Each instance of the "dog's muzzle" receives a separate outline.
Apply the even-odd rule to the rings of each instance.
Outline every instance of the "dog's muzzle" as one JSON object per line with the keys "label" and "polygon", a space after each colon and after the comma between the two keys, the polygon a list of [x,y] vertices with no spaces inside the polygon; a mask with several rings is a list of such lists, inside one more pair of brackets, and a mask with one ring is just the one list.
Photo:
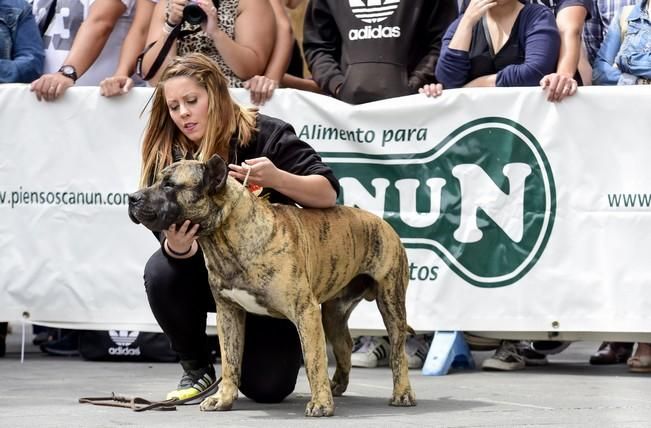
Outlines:
{"label": "dog's muzzle", "polygon": [[137,214],[139,207],[142,203],[143,199],[143,195],[141,191],[140,191],[129,194],[128,199],[129,203],[128,204],[128,213],[131,220],[136,224],[140,224]]}

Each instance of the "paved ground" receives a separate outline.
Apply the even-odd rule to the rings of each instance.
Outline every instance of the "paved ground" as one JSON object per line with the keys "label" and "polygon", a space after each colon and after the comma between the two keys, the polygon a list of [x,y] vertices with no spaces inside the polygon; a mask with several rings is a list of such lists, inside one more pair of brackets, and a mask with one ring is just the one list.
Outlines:
{"label": "paved ground", "polygon": [[[88,362],[77,358],[45,356],[30,346],[23,365],[20,361],[19,334],[9,335],[7,356],[0,360],[0,427],[217,427],[303,427],[307,426],[372,427],[645,427],[651,427],[651,375],[630,374],[625,366],[593,367],[586,362],[597,343],[578,342],[559,355],[552,357],[550,365],[516,372],[457,371],[443,377],[426,377],[417,370],[411,371],[411,379],[419,401],[416,408],[394,408],[386,405],[391,389],[391,375],[388,369],[353,369],[350,388],[343,397],[336,399],[336,417],[317,420],[303,418],[303,411],[310,391],[302,371],[295,393],[284,403],[277,405],[260,405],[243,398],[238,400],[233,411],[221,413],[201,413],[197,406],[184,406],[173,412],[155,412],[135,413],[126,409],[100,407],[78,404],[77,397],[107,395],[113,391],[126,395],[160,399],[175,385],[180,375],[178,364],[146,363],[108,363]],[[491,354],[477,351],[474,355],[478,363]]]}

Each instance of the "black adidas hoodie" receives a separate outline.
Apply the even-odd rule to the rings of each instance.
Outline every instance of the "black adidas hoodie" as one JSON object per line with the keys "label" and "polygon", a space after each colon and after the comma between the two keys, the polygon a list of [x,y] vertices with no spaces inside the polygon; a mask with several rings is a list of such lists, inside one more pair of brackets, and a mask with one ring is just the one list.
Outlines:
{"label": "black adidas hoodie", "polygon": [[434,72],[440,52],[442,37],[450,23],[457,17],[457,0],[310,0],[306,10],[303,47],[313,78],[324,91],[334,96],[337,87],[341,85],[337,98],[349,103],[357,104],[415,93],[423,84],[435,82]]}

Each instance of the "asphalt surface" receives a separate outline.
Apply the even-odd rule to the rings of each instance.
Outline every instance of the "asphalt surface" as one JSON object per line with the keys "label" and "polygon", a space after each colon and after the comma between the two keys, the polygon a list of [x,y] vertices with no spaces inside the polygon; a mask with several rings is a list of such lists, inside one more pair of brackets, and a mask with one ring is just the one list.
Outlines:
{"label": "asphalt surface", "polygon": [[[411,370],[410,376],[419,404],[412,408],[396,408],[387,405],[391,390],[391,374],[389,368],[353,369],[349,388],[343,397],[336,398],[336,414],[333,418],[313,419],[302,416],[309,397],[309,386],[302,370],[294,394],[281,404],[269,405],[255,403],[241,396],[230,412],[201,412],[197,406],[183,406],[170,412],[154,411],[136,413],[128,409],[100,407],[77,403],[79,397],[109,395],[114,392],[124,395],[160,399],[176,385],[181,373],[179,365],[174,363],[116,363],[83,361],[80,357],[54,357],[43,354],[31,344],[27,345],[24,363],[20,361],[20,331],[8,336],[8,353],[0,362],[0,427],[219,427],[310,427],[314,426],[363,427],[651,427],[651,375],[629,373],[625,365],[607,366],[590,366],[586,361],[599,344],[592,342],[575,342],[563,353],[550,357],[550,365],[513,372],[487,372],[479,370],[458,370],[441,377],[423,376],[419,370]],[[473,352],[475,360],[479,365],[492,352]]]}

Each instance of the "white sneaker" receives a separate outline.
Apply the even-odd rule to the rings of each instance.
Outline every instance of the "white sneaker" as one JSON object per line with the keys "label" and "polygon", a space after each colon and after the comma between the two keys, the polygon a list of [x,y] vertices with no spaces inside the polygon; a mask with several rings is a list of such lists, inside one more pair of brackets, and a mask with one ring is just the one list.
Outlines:
{"label": "white sneaker", "polygon": [[405,348],[408,359],[408,365],[409,369],[421,369],[423,366],[429,349],[430,343],[425,335],[416,335],[414,336],[408,336]]}
{"label": "white sneaker", "polygon": [[384,337],[362,336],[359,339],[361,346],[354,351],[351,356],[351,362],[353,367],[362,367],[369,368],[385,366],[389,366],[389,342]]}

